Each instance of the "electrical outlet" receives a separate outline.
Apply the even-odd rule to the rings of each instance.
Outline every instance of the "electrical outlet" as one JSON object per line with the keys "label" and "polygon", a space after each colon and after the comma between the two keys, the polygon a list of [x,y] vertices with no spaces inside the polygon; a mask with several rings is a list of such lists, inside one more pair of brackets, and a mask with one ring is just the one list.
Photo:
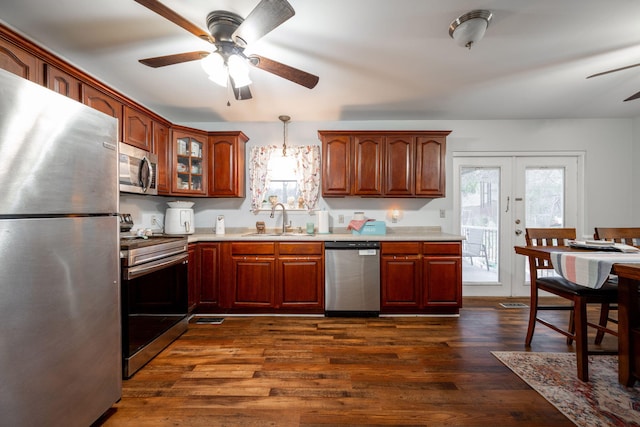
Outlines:
{"label": "electrical outlet", "polygon": [[445,218],[445,213],[446,213],[445,209],[440,209],[440,218]]}
{"label": "electrical outlet", "polygon": [[339,216],[338,214],[338,222],[339,224],[343,224],[344,222],[344,215],[340,214]]}
{"label": "electrical outlet", "polygon": [[154,215],[152,215],[151,218],[151,224],[152,226],[156,226],[158,225],[157,221],[157,217]]}

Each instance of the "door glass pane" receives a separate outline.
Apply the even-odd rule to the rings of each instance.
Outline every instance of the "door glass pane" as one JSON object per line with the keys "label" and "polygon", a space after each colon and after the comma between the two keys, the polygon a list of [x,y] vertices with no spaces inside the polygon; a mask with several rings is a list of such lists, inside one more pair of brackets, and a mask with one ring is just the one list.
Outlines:
{"label": "door glass pane", "polygon": [[564,168],[527,168],[525,174],[525,207],[526,217],[525,219],[527,227],[534,228],[564,227]]}
{"label": "door glass pane", "polygon": [[[525,219],[527,227],[534,228],[564,227],[564,202],[565,172],[564,168],[552,168],[528,167],[525,171]],[[543,276],[557,276],[554,270],[543,270],[539,274]],[[529,279],[529,267],[528,262],[525,262],[525,277]],[[526,281],[530,284],[530,279]]]}
{"label": "door glass pane", "polygon": [[460,181],[461,233],[467,237],[463,244],[463,281],[469,284],[474,283],[494,283],[498,281],[499,261],[499,240],[498,227],[499,223],[500,177],[500,167],[460,167]]}

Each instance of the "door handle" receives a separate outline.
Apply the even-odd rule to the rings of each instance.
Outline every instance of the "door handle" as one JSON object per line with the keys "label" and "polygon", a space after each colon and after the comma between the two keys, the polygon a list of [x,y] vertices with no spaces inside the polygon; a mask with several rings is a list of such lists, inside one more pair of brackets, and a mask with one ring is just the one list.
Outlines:
{"label": "door handle", "polygon": [[518,229],[516,229],[515,232],[516,235],[519,236],[522,234],[522,230]]}

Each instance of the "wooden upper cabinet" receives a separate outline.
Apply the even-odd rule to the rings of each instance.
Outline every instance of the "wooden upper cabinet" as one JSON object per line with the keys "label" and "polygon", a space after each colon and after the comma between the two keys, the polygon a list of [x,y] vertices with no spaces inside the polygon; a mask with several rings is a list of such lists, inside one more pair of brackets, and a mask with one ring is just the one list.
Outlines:
{"label": "wooden upper cabinet", "polygon": [[178,128],[174,128],[172,132],[172,141],[171,150],[172,154],[171,169],[172,173],[171,180],[171,192],[174,194],[181,194],[199,196],[205,196],[207,193],[207,152],[208,146],[206,133],[194,129]]}
{"label": "wooden upper cabinet", "polygon": [[379,196],[383,194],[382,181],[383,160],[384,138],[380,135],[368,135],[355,135],[352,137],[354,165],[354,181],[353,194],[358,195]]}
{"label": "wooden upper cabinet", "polygon": [[81,96],[81,82],[77,78],[66,72],[50,64],[45,64],[45,79],[47,88],[77,101],[82,101]]}
{"label": "wooden upper cabinet", "polygon": [[0,39],[0,68],[8,71],[35,83],[42,84],[42,78],[41,74],[42,66],[42,61],[25,50],[1,38]]}
{"label": "wooden upper cabinet", "polygon": [[123,142],[146,151],[152,151],[152,140],[153,136],[152,131],[152,119],[147,115],[125,104],[124,108],[123,131]]}
{"label": "wooden upper cabinet", "polygon": [[322,175],[322,193],[324,197],[362,196],[363,197],[445,197],[445,169],[446,137],[451,131],[317,131],[322,143],[323,156]]}
{"label": "wooden upper cabinet", "polygon": [[432,197],[445,197],[445,168],[446,136],[449,132],[437,135],[430,135],[418,136],[416,146],[416,171],[415,192],[417,196]]}
{"label": "wooden upper cabinet", "polygon": [[249,138],[243,132],[210,132],[208,138],[208,196],[215,197],[245,197],[245,146]]}
{"label": "wooden upper cabinet", "polygon": [[324,196],[346,196],[351,194],[351,139],[349,135],[345,134],[336,134],[328,132],[319,131],[319,135],[322,142],[322,192]]}
{"label": "wooden upper cabinet", "polygon": [[83,103],[95,109],[118,119],[119,126],[118,127],[118,140],[121,141],[122,130],[121,129],[123,113],[123,105],[119,101],[112,97],[87,84],[83,84],[82,89]]}
{"label": "wooden upper cabinet", "polygon": [[391,196],[412,196],[414,193],[414,169],[415,137],[409,134],[405,135],[394,135],[386,137],[385,146],[385,181],[384,194]]}
{"label": "wooden upper cabinet", "polygon": [[153,136],[152,147],[152,152],[158,156],[157,173],[156,181],[159,194],[171,194],[171,164],[172,160],[170,127],[154,120],[152,123],[152,132]]}

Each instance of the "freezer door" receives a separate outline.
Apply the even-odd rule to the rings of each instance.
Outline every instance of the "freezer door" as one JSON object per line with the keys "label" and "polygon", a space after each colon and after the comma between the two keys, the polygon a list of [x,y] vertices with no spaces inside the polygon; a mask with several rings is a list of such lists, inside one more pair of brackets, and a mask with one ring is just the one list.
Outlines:
{"label": "freezer door", "polygon": [[120,324],[118,223],[116,217],[92,217],[86,218],[26,219],[0,220],[0,257],[2,261],[0,272],[0,370],[2,377],[0,385],[0,426],[89,426],[121,397],[121,329]]}
{"label": "freezer door", "polygon": [[2,162],[0,169],[0,215],[84,214],[101,213],[114,213],[118,211],[117,150],[117,120],[89,107],[0,69],[0,158]]}

